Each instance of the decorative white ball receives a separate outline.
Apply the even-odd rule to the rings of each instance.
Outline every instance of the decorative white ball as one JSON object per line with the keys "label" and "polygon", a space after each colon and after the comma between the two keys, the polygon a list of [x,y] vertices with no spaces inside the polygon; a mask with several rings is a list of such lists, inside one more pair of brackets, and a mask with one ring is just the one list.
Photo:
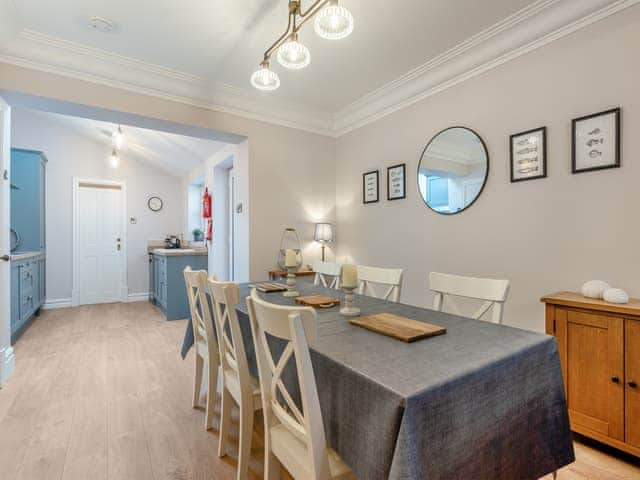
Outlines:
{"label": "decorative white ball", "polygon": [[628,293],[621,289],[611,288],[604,291],[603,296],[604,300],[611,303],[624,304],[628,303],[629,299]]}
{"label": "decorative white ball", "polygon": [[587,282],[583,285],[581,290],[584,297],[598,299],[602,299],[604,291],[609,289],[612,287],[605,282],[600,280],[593,280]]}

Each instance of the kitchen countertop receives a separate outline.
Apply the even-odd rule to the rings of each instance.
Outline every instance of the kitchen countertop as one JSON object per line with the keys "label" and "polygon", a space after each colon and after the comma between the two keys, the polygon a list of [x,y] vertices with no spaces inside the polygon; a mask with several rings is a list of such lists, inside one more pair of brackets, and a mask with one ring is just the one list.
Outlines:
{"label": "kitchen countertop", "polygon": [[208,256],[208,249],[200,247],[195,248],[181,249],[169,249],[153,247],[148,249],[149,252],[157,255],[166,256]]}
{"label": "kitchen countertop", "polygon": [[29,252],[22,252],[12,253],[9,258],[13,261],[23,260],[29,258],[45,254],[45,252],[43,251],[33,251]]}

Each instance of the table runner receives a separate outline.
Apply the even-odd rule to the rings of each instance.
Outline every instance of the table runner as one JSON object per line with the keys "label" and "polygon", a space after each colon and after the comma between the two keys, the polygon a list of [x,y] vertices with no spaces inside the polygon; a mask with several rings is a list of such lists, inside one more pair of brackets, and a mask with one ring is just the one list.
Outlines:
{"label": "table runner", "polygon": [[[364,296],[355,296],[363,315],[387,312],[447,327],[447,334],[409,344],[351,325],[339,313],[339,307],[318,310],[318,338],[311,351],[327,440],[360,479],[535,479],[572,462],[574,457],[555,337]],[[237,309],[250,369],[257,376],[255,354],[245,301],[250,287],[246,283],[240,287],[242,302]],[[343,297],[341,292],[301,283],[298,289],[302,294],[320,294]],[[294,306],[293,299],[272,293],[259,295],[272,303]],[[183,357],[194,342],[189,321],[182,349]]]}

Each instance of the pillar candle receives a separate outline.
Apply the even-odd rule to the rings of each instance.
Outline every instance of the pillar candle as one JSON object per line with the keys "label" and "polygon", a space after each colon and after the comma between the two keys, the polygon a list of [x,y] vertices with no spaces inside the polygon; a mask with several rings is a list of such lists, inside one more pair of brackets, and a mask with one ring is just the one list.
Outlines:
{"label": "pillar candle", "polygon": [[288,267],[296,267],[297,265],[297,256],[295,251],[291,249],[287,249],[285,253],[285,266]]}
{"label": "pillar candle", "polygon": [[342,286],[346,288],[357,288],[358,284],[357,266],[352,264],[347,264],[342,266]]}

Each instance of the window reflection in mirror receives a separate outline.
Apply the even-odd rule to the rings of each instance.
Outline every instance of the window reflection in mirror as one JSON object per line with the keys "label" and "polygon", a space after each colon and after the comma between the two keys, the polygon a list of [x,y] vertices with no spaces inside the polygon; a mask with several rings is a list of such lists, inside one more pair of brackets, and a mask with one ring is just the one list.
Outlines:
{"label": "window reflection in mirror", "polygon": [[488,170],[488,156],[485,145],[479,136],[470,129],[459,127],[454,127],[445,130],[436,135],[429,143],[425,149],[420,160],[418,171],[418,185],[421,198],[430,209],[442,214],[454,214],[463,210],[472,204],[480,194],[486,181]]}

